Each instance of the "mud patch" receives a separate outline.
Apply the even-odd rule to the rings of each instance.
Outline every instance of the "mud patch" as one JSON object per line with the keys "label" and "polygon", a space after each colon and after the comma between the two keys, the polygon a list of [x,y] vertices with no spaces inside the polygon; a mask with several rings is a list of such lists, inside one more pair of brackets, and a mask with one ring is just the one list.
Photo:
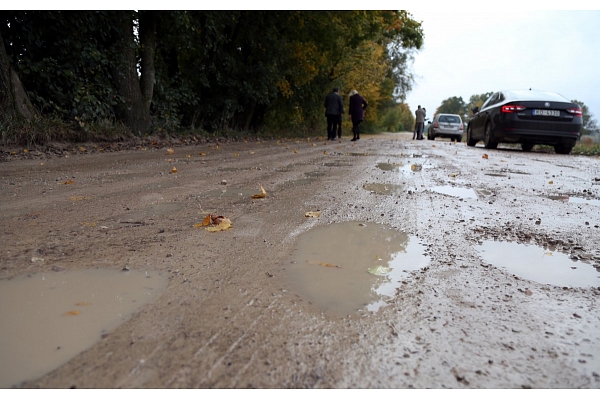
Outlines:
{"label": "mud patch", "polygon": [[344,162],[340,161],[338,162],[325,163],[322,165],[329,167],[350,167],[354,165]]}
{"label": "mud patch", "polygon": [[549,284],[562,287],[591,287],[600,286],[600,273],[590,265],[570,259],[567,255],[535,245],[531,245],[487,240],[480,245],[476,246],[481,258],[488,263],[495,265],[518,277],[544,284]]}
{"label": "mud patch", "polygon": [[376,194],[385,195],[391,195],[402,191],[403,186],[399,185],[389,184],[384,184],[375,183],[369,184],[363,186],[364,189]]}
{"label": "mud patch", "polygon": [[[303,298],[330,316],[343,316],[355,313],[360,310],[375,312],[389,300],[400,286],[402,280],[412,271],[427,267],[430,258],[424,255],[425,246],[419,244],[417,238],[383,225],[373,224],[361,224],[355,221],[341,223],[316,227],[300,236],[293,252],[284,265],[283,276],[286,283]],[[386,276],[377,276],[369,273],[369,269],[387,272]]]}
{"label": "mud patch", "polygon": [[102,335],[108,334],[128,319],[144,305],[155,300],[167,286],[167,279],[154,272],[125,271],[95,269],[88,270],[42,273],[0,281],[0,367],[0,388],[5,388],[39,377],[63,364],[101,339]]}
{"label": "mud patch", "polygon": [[320,177],[326,175],[326,173],[325,172],[317,171],[313,171],[311,172],[307,172],[303,175],[305,175],[308,177],[315,178]]}
{"label": "mud patch", "polygon": [[398,169],[402,166],[400,164],[380,163],[379,163],[375,166],[378,168],[384,171],[393,171],[400,170]]}
{"label": "mud patch", "polygon": [[477,194],[473,189],[469,188],[465,188],[449,186],[438,186],[430,189],[434,192],[464,199],[469,198],[477,199]]}

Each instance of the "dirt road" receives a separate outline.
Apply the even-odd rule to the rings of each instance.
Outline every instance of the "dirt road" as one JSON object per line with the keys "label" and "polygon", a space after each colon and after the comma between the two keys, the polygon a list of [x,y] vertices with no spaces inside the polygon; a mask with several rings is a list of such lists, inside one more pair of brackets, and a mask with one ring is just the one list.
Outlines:
{"label": "dirt road", "polygon": [[[302,141],[227,143],[175,148],[172,155],[165,148],[0,163],[0,218],[3,236],[0,245],[0,284],[28,274],[36,277],[90,269],[142,271],[169,280],[166,289],[117,328],[92,340],[94,344],[62,365],[16,386],[39,388],[600,388],[600,255],[600,159],[504,149],[490,150],[437,140],[411,141],[409,133],[366,136],[357,142]],[[402,234],[411,252],[427,259],[425,265],[386,282],[394,286],[392,295],[378,296],[379,305],[371,312],[367,304],[350,313],[316,297],[328,294],[327,281],[313,295],[291,279],[303,233],[344,223],[365,227],[380,226]],[[376,242],[345,243],[350,228],[325,233],[317,242],[342,255],[353,251],[381,261],[383,248],[369,254]],[[519,264],[510,258],[527,249],[538,249],[540,256],[528,275],[505,268]],[[197,226],[208,213],[230,218],[232,228],[214,233]],[[304,276],[317,278],[323,270],[345,273],[347,265],[332,265],[316,258]],[[548,283],[545,279],[564,266],[563,280],[584,271],[588,277],[570,284]],[[514,246],[500,249],[499,261],[489,261],[495,245]],[[546,269],[546,262],[564,256],[563,265]],[[264,186],[267,197],[251,199]],[[305,217],[309,211],[320,211],[319,217]]]}

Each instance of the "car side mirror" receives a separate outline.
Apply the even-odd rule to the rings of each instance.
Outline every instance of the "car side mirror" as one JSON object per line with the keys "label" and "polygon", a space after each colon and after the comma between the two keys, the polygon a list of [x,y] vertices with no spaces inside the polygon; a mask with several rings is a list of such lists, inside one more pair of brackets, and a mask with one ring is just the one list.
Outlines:
{"label": "car side mirror", "polygon": [[475,115],[479,110],[479,107],[473,107],[472,110],[472,111]]}

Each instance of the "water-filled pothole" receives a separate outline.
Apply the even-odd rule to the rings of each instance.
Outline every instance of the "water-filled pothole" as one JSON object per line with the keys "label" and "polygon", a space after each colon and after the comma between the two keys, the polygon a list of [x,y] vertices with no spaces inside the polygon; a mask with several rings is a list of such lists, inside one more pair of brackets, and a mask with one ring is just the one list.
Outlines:
{"label": "water-filled pothole", "polygon": [[486,262],[502,268],[513,274],[525,279],[545,284],[550,284],[558,286],[583,287],[600,286],[600,274],[591,265],[572,260],[565,254],[549,250],[539,246],[505,242],[492,241],[488,240],[481,245],[476,246],[477,250]]}
{"label": "water-filled pothole", "polygon": [[0,359],[0,388],[6,388],[41,376],[58,367],[108,334],[129,318],[145,304],[154,301],[167,286],[167,279],[155,272],[146,272],[93,269],[87,270],[41,273],[0,281]]}
{"label": "water-filled pothole", "polygon": [[[383,225],[373,224],[363,224],[354,221],[315,227],[300,236],[293,252],[284,265],[283,276],[290,286],[307,300],[328,314],[338,316],[352,314],[361,309],[374,312],[384,305],[386,300],[393,296],[409,272],[423,268],[429,263],[429,257],[424,255],[425,247],[417,242],[417,238]],[[385,274],[377,277],[372,272]]]}
{"label": "water-filled pothole", "polygon": [[433,168],[433,165],[429,164],[410,163],[410,164],[405,165],[399,169],[404,173],[413,173],[422,171],[424,169],[428,169]]}
{"label": "water-filled pothole", "polygon": [[465,188],[449,186],[439,186],[431,188],[432,191],[443,194],[455,197],[464,198],[472,198],[477,199],[477,194],[473,189],[469,188]]}
{"label": "water-filled pothole", "polygon": [[402,165],[400,164],[383,163],[379,163],[375,166],[378,168],[384,171],[394,171],[399,169]]}
{"label": "water-filled pothole", "polygon": [[375,183],[371,184],[367,184],[362,187],[367,190],[376,194],[391,195],[402,191],[403,187],[404,186],[392,184],[384,184]]}
{"label": "water-filled pothole", "polygon": [[565,195],[559,195],[555,196],[545,196],[548,198],[554,200],[558,200],[566,203],[587,204],[596,206],[600,206],[600,200],[594,199],[588,199],[576,197]]}

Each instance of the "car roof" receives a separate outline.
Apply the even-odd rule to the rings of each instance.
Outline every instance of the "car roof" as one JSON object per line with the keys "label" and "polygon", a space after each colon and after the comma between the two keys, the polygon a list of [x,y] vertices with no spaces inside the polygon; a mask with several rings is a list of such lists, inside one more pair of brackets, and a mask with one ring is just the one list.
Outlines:
{"label": "car roof", "polygon": [[501,91],[505,96],[506,99],[510,101],[514,101],[523,100],[528,101],[535,100],[540,101],[571,102],[566,98],[559,94],[554,92],[534,90],[505,90]]}
{"label": "car roof", "polygon": [[436,114],[436,116],[455,116],[459,117],[461,116],[457,114],[453,114],[439,113],[441,114]]}

